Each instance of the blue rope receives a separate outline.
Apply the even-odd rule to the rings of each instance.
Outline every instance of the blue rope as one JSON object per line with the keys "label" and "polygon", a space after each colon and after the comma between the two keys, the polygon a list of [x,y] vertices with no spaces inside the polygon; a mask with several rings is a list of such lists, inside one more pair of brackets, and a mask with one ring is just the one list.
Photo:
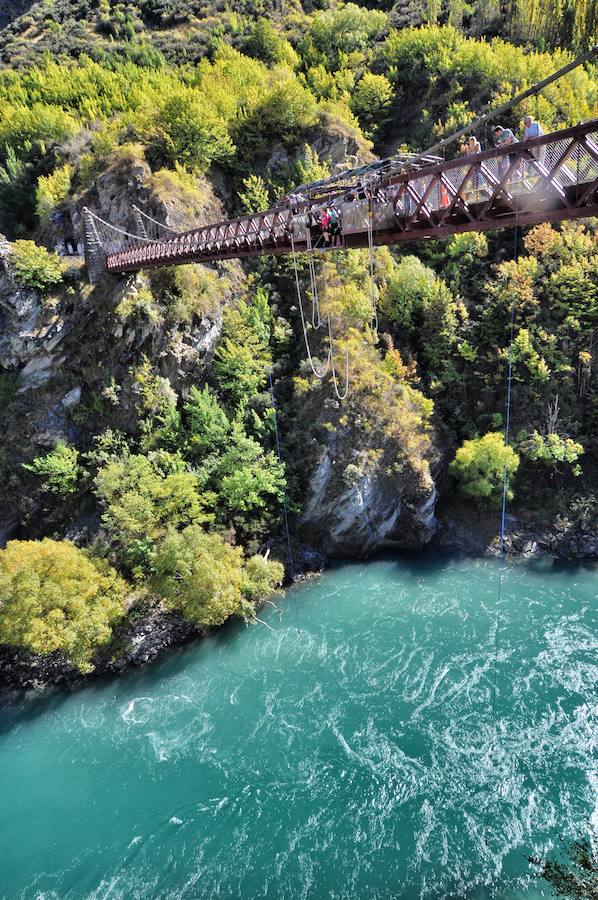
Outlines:
{"label": "blue rope", "polygon": [[[500,626],[500,611],[505,563],[505,546],[506,518],[508,495],[508,480],[507,461],[505,456],[503,468],[502,502],[499,547],[498,586],[496,609],[493,663],[492,693],[491,712],[492,734],[490,749],[490,759],[493,755],[496,747],[497,737],[496,714],[499,642]],[[509,448],[510,438],[510,428],[512,393],[512,376],[513,372],[512,349],[514,338],[515,316],[515,301],[511,303],[510,320],[510,330],[508,354],[507,384],[505,410],[505,425],[504,436],[505,448]],[[518,260],[518,211],[517,209],[514,239],[514,261]],[[488,809],[485,818],[485,831],[487,832]],[[487,845],[487,836],[484,841]]]}
{"label": "blue rope", "polygon": [[[291,581],[294,581],[295,571],[291,541],[286,498],[286,494],[283,494],[283,518],[286,534],[288,562]],[[273,381],[271,372],[269,372],[269,381],[272,406],[274,414],[274,424],[276,451],[279,462],[282,462],[282,457],[280,437]],[[294,604],[297,632],[300,633],[297,603],[296,600]]]}

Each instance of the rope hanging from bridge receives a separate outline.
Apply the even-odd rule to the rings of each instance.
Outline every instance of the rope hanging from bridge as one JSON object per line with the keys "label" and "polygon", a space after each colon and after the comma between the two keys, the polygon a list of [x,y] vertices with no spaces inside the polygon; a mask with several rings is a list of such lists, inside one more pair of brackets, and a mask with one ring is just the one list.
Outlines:
{"label": "rope hanging from bridge", "polygon": [[372,197],[370,191],[368,202],[368,210],[367,223],[369,262],[370,303],[371,305],[371,327],[373,332],[377,334],[378,328],[378,321],[376,297],[376,290],[374,268],[375,262],[373,232],[373,214]]}
{"label": "rope hanging from bridge", "polygon": [[[334,357],[334,340],[330,312],[327,312],[328,350],[325,363],[322,368],[318,368],[311,350],[299,276],[294,236],[291,230],[290,238],[291,242],[295,284],[304,339],[308,360],[313,373],[319,380],[323,380],[329,372],[331,373],[335,395],[341,401],[347,398],[349,387],[349,351],[347,346],[345,354],[345,386],[343,391],[340,390]],[[314,327],[316,331],[321,323],[321,317],[319,305],[319,296],[315,271],[313,267],[313,250],[308,255],[308,267],[312,284],[312,322],[318,321],[318,325]]]}
{"label": "rope hanging from bridge", "polygon": [[[508,497],[508,479],[507,460],[505,455],[503,466],[502,482],[501,515],[499,541],[498,579],[495,614],[492,668],[491,699],[491,734],[489,752],[490,763],[495,750],[497,742],[497,720],[496,713],[498,689],[497,681],[498,677],[498,664],[500,644],[500,617],[505,564],[506,517]],[[507,357],[508,361],[506,387],[504,442],[506,454],[510,445],[510,435],[513,371],[513,352],[515,321],[515,301],[512,300],[510,312],[509,341]],[[514,230],[514,262],[518,262],[518,224]],[[485,817],[485,832],[488,828],[488,808]],[[487,837],[485,841],[487,846]]]}

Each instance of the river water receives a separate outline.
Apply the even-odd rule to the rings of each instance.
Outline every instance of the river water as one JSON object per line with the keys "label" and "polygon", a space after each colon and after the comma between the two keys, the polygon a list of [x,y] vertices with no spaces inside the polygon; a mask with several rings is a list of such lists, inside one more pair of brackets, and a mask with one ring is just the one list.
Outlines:
{"label": "river water", "polygon": [[337,566],[318,580],[291,590],[280,603],[259,613],[266,625],[235,626],[167,656],[149,667],[72,692],[33,696],[0,712],[0,896],[8,898],[286,898],[510,898],[550,896],[550,889],[532,873],[526,857],[583,832],[596,822],[596,649],[597,570],[587,567],[513,564],[507,569],[501,603],[497,669],[496,740],[493,747],[491,696],[497,578],[497,562],[426,555]]}

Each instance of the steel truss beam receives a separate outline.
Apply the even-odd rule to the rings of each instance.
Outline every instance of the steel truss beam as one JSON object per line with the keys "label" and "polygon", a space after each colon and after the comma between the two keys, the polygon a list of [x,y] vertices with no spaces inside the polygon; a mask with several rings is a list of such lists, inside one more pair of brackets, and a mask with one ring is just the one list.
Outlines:
{"label": "steel truss beam", "polygon": [[[351,193],[337,196],[334,204],[341,214],[344,248],[368,246],[367,208],[373,210],[373,240],[378,245],[448,236],[457,233],[598,216],[598,124],[596,120],[529,141],[391,176],[375,176]],[[108,271],[116,273],[188,263],[291,253],[291,230],[297,250],[307,249],[307,201],[293,204],[207,226],[152,242],[140,234],[138,242],[129,235],[117,250],[118,237],[114,236],[102,262]],[[86,243],[94,274],[98,269],[98,255],[102,255],[92,213],[86,212]],[[107,231],[104,222],[100,233]]]}

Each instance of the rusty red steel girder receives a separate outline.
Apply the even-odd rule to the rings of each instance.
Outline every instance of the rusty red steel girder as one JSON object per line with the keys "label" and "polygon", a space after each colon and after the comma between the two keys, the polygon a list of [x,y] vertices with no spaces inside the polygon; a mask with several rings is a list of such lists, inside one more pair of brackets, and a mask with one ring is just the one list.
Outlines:
{"label": "rusty red steel girder", "polygon": [[[366,183],[346,185],[314,207],[333,202],[341,217],[343,248],[367,247],[370,229],[374,245],[443,237],[462,232],[485,230],[594,216],[598,216],[598,119],[522,143],[494,149],[409,172],[373,177]],[[156,242],[126,237],[122,245],[102,248],[104,268],[115,273],[187,263],[286,253],[307,248],[307,202],[293,199],[287,205],[198,228]],[[317,248],[319,238],[312,232],[312,241]]]}

